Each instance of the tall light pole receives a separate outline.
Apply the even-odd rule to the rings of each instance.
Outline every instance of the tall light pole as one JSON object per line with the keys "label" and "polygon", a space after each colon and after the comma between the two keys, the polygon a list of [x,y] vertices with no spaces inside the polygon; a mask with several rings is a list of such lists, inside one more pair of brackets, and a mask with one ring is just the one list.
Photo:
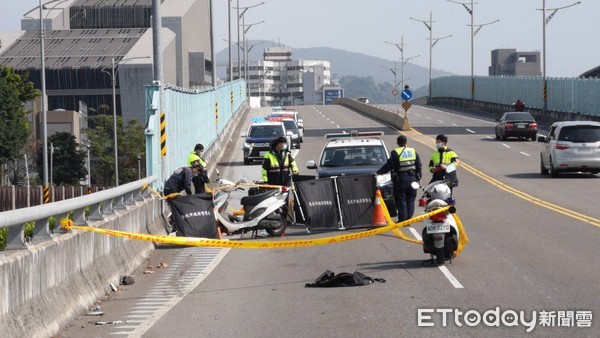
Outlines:
{"label": "tall light pole", "polygon": [[53,147],[53,142],[50,142],[50,186],[53,186],[53,158],[54,152],[55,150],[59,150],[61,149],[57,147]]}
{"label": "tall light pole", "polygon": [[[421,55],[413,56],[408,58],[404,58],[404,49],[403,34],[401,37],[401,42],[399,43],[394,43],[386,41],[384,42],[395,46],[400,50],[401,54],[401,81],[400,79],[402,91],[404,88],[404,80],[405,82],[404,75],[404,67],[408,62],[410,60],[420,56]],[[395,84],[395,89],[397,86],[397,84]]]}
{"label": "tall light pole", "polygon": [[[385,69],[389,69],[393,74],[394,76],[394,80],[393,85],[394,83],[394,89],[397,89],[397,63],[398,62],[394,61],[394,68],[390,68],[382,66],[379,66]],[[394,104],[397,104],[397,95],[394,95]]]}
{"label": "tall light pole", "polygon": [[415,19],[411,17],[410,19],[421,22],[428,28],[429,32],[429,37],[430,45],[429,52],[430,56],[429,61],[429,79],[428,94],[429,96],[428,101],[431,101],[432,93],[432,50],[435,45],[439,40],[451,37],[453,35],[444,36],[446,37],[434,38],[432,36],[432,25],[434,21],[432,19],[432,13],[430,10],[430,16],[429,20],[421,20]]}
{"label": "tall light pole", "polygon": [[[565,6],[556,8],[552,8],[546,9],[546,0],[542,0],[542,9],[537,9],[542,11],[543,25],[543,54],[542,52],[543,58],[543,101],[544,99],[543,110],[545,114],[547,107],[548,96],[547,93],[547,86],[546,63],[546,26],[557,12],[562,9],[568,8],[577,5],[581,3],[581,1],[579,1],[570,5]],[[547,18],[546,16],[546,11],[553,11]]]}
{"label": "tall light pole", "polygon": [[212,63],[211,71],[212,75],[211,80],[212,87],[215,88],[216,86],[216,64],[214,46],[214,29],[213,6],[213,0],[209,0],[210,30],[210,37],[211,59],[211,65]]}
{"label": "tall light pole", "polygon": [[142,158],[140,153],[137,154],[138,166],[138,180],[142,179],[141,178],[141,158]]}
{"label": "tall light pole", "polygon": [[229,72],[228,81],[232,83],[232,53],[231,46],[232,48],[231,41],[231,1],[233,0],[229,0],[227,1],[228,9],[228,40],[229,44],[228,48],[229,66],[228,68]]}
{"label": "tall light pole", "polygon": [[[239,0],[237,0],[237,4],[235,8],[237,11],[237,33],[238,49],[237,53],[238,61],[238,79],[241,78],[241,57],[240,59],[241,49],[244,43],[240,43],[240,28],[244,26],[244,15],[248,9],[257,7],[266,3],[262,2],[251,6],[239,7]],[[240,20],[243,22],[240,24]],[[240,9],[242,11],[240,14]],[[245,42],[245,36],[244,39]]]}
{"label": "tall light pole", "polygon": [[[447,1],[458,4],[462,5],[467,11],[470,15],[471,23],[470,21],[471,34],[470,32],[471,38],[471,101],[474,101],[475,97],[475,91],[474,68],[474,38],[475,36],[483,26],[490,25],[499,21],[500,20],[496,20],[488,23],[478,25],[474,25],[474,7],[475,3],[471,0],[470,5],[467,3],[459,2],[452,0],[447,0]],[[475,31],[475,26],[477,28]]]}
{"label": "tall light pole", "polygon": [[113,129],[114,147],[115,169],[115,187],[119,186],[119,179],[118,156],[118,148],[117,125],[116,98],[116,65],[132,60],[137,59],[144,59],[151,58],[148,56],[146,57],[135,57],[123,59],[115,62],[115,57],[111,57],[111,71],[109,74],[105,69],[107,68],[102,69],[101,71],[110,75],[111,77],[112,90],[113,112]]}
{"label": "tall light pole", "polygon": [[41,103],[42,117],[42,133],[41,133],[43,153],[43,203],[50,203],[48,180],[48,146],[47,123],[46,85],[45,72],[45,58],[44,37],[45,33],[43,11],[45,6],[51,3],[57,3],[51,8],[54,9],[59,4],[67,0],[55,0],[49,1],[42,5],[42,0],[39,0],[38,10],[39,8],[39,20],[32,18],[33,20],[37,21],[39,29],[40,49],[40,57],[41,61],[40,70],[41,92],[42,92],[40,103]]}
{"label": "tall light pole", "polygon": [[251,27],[265,22],[264,20],[262,21],[250,24],[247,25],[243,24],[244,30],[243,29],[244,51],[245,56],[244,59],[244,69],[245,67],[244,76],[247,87],[247,92],[249,92],[248,76],[249,70],[249,61],[248,59],[250,50],[255,46],[258,44],[253,45],[249,48],[247,44],[247,39],[246,37],[247,33]]}

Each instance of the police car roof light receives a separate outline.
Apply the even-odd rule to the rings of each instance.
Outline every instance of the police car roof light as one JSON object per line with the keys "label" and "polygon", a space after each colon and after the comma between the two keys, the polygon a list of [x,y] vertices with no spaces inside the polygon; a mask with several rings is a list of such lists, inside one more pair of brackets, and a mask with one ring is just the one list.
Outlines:
{"label": "police car roof light", "polygon": [[379,137],[384,136],[384,132],[380,131],[374,132],[358,132],[357,130],[353,130],[349,133],[348,133],[344,130],[343,133],[335,133],[325,134],[325,139],[349,138],[372,137]]}

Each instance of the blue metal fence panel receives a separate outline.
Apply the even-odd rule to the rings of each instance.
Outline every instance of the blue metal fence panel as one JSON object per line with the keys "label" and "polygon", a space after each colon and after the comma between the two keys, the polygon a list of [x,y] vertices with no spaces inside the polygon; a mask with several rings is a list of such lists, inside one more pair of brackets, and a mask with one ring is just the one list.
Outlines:
{"label": "blue metal fence panel", "polygon": [[[505,104],[511,104],[519,98],[530,108],[543,108],[544,104],[543,95],[543,78],[539,77],[475,76],[475,100]],[[588,115],[600,116],[600,78],[547,78],[548,90],[548,109],[553,111],[570,112],[576,112]],[[471,76],[449,76],[432,79],[432,97],[451,97],[467,99],[471,98],[470,88]]]}
{"label": "blue metal fence panel", "polygon": [[161,155],[161,146],[160,103],[159,96],[160,88],[158,83],[146,88],[146,98],[147,120],[146,139],[147,169],[148,176],[154,176],[162,178],[155,184],[157,188],[162,188],[162,182],[176,169],[186,165],[187,158],[197,143],[202,143],[207,149],[215,142],[233,116],[234,112],[238,111],[246,97],[245,84],[244,80],[237,80],[206,91],[192,90],[166,86],[162,90],[165,119],[166,143],[166,154],[163,159]]}

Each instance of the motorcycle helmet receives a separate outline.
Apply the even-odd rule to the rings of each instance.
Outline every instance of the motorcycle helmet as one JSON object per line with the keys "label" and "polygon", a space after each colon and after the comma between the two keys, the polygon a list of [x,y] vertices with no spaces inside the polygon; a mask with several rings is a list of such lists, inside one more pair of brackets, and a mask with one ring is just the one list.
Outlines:
{"label": "motorcycle helmet", "polygon": [[445,184],[436,184],[432,189],[430,195],[431,195],[431,199],[439,199],[444,201],[451,197],[451,191],[449,187]]}

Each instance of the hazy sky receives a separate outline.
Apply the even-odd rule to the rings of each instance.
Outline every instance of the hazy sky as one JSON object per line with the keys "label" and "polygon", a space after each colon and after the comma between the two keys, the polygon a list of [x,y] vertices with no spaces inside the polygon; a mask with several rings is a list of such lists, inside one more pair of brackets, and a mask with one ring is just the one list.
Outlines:
{"label": "hazy sky", "polygon": [[[439,41],[433,49],[433,68],[466,75],[470,75],[470,16],[463,6],[444,0],[264,0],[266,4],[247,10],[245,24],[266,21],[249,29],[247,38],[273,40],[295,48],[318,47],[332,47],[393,60],[400,58],[400,51],[395,47],[383,41],[399,42],[404,35],[405,57],[421,55],[409,62],[429,67],[429,32],[424,24],[410,19],[429,20],[430,10],[433,15],[433,37],[453,36]],[[487,23],[499,19],[497,23],[482,28],[475,38],[475,75],[487,75],[490,63],[490,51],[497,48],[515,48],[520,51],[542,50],[542,13],[538,9],[542,7],[542,0],[476,0],[474,15],[474,25]],[[600,32],[600,0],[582,0],[582,4],[558,11],[547,26],[547,76],[569,77],[575,76],[600,65],[600,44],[598,36]],[[0,31],[19,30],[19,18],[27,11],[37,5],[38,0],[0,0]],[[227,29],[227,0],[215,0],[215,42],[218,51],[226,47]],[[573,0],[546,0],[547,8],[563,7],[577,2]],[[241,7],[255,5],[263,0],[238,0]],[[235,25],[235,10],[232,10],[233,40],[236,40]],[[237,0],[233,0],[231,5],[235,8]]]}

